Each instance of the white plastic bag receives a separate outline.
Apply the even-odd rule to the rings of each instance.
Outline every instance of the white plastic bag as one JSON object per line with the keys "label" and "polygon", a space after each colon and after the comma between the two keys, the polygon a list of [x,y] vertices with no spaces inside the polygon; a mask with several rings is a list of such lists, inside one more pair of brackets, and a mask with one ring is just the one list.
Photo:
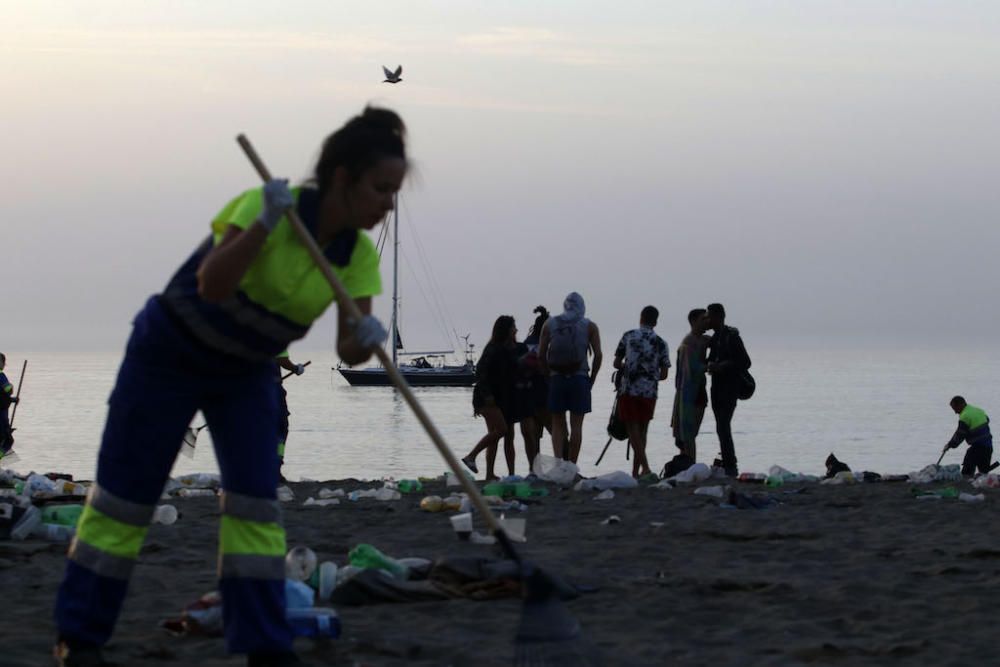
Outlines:
{"label": "white plastic bag", "polygon": [[577,483],[573,490],[579,491],[600,490],[619,488],[634,488],[638,487],[638,481],[624,471],[617,471],[605,474],[593,479],[584,479]]}
{"label": "white plastic bag", "polygon": [[711,470],[705,463],[696,463],[685,470],[668,479],[678,483],[689,483],[702,481],[708,479],[711,475]]}
{"label": "white plastic bag", "polygon": [[577,465],[571,462],[542,454],[537,454],[533,462],[532,471],[538,478],[543,480],[553,482],[561,486],[568,486],[572,484],[579,472]]}

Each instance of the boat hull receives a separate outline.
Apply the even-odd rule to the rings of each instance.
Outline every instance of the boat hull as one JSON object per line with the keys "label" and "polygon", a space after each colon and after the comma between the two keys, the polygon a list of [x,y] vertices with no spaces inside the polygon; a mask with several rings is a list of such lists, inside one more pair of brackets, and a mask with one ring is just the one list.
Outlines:
{"label": "boat hull", "polygon": [[[417,387],[436,386],[469,387],[475,383],[475,369],[471,366],[440,367],[423,369],[419,368],[408,368],[404,366],[399,369],[409,385]],[[391,386],[392,384],[385,369],[376,367],[360,369],[337,368],[340,373],[351,386]]]}

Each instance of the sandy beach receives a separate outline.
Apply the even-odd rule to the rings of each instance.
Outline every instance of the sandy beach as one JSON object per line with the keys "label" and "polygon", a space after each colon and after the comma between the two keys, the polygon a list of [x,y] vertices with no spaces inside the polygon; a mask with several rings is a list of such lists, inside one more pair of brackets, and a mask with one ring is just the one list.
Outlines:
{"label": "sandy beach", "polygon": [[[594,501],[595,493],[557,489],[519,515],[527,518],[526,556],[545,569],[596,590],[566,604],[609,665],[780,665],[818,663],[859,664],[970,664],[991,653],[991,622],[1000,618],[990,594],[1000,575],[1000,544],[989,528],[999,512],[994,492],[986,489],[986,503],[966,504],[953,499],[917,501],[906,482],[829,486],[797,484],[774,489],[736,483],[733,488],[746,493],[772,493],[782,504],[765,510],[722,508],[716,498],[691,494],[694,488],[617,490],[612,500]],[[521,600],[459,600],[339,607],[343,637],[325,645],[297,639],[302,658],[315,665],[510,665]],[[173,526],[152,526],[118,627],[106,654],[123,665],[243,665],[243,658],[225,655],[222,639],[169,636],[159,624],[213,588],[218,511],[214,498],[175,499],[182,516]],[[393,556],[495,555],[495,547],[457,541],[445,513],[431,514],[419,510],[420,494],[388,502],[365,499],[328,507],[302,507],[302,502],[321,488],[365,488],[373,485],[349,480],[292,484],[296,500],[284,504],[289,546],[309,545],[321,559],[345,564],[348,550],[367,541]],[[53,638],[52,607],[66,546],[30,540],[0,543],[0,584],[8,604],[0,630],[4,666],[45,666]],[[425,492],[444,493],[443,484],[429,484]],[[612,513],[622,518],[618,524],[601,524]],[[954,485],[971,493],[968,482]]]}

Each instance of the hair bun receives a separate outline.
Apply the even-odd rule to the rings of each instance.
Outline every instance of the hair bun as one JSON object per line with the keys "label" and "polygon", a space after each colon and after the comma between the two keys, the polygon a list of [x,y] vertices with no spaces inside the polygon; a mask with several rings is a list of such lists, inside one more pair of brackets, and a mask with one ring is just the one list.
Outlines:
{"label": "hair bun", "polygon": [[374,129],[379,129],[386,130],[396,135],[401,138],[405,137],[406,129],[404,124],[400,116],[391,110],[379,107],[370,106],[366,106],[361,115],[362,121]]}

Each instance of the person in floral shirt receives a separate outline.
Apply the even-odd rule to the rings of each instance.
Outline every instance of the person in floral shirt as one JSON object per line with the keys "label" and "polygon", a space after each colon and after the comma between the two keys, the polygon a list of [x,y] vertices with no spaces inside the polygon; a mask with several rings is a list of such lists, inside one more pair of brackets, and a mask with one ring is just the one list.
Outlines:
{"label": "person in floral shirt", "polygon": [[646,445],[648,426],[653,417],[658,393],[658,383],[666,379],[671,365],[667,343],[653,331],[658,319],[658,310],[652,306],[647,306],[641,311],[639,328],[628,331],[623,335],[616,349],[614,367],[619,370],[618,393],[618,417],[625,423],[631,445],[634,451],[632,475],[638,477],[652,473],[646,455]]}

